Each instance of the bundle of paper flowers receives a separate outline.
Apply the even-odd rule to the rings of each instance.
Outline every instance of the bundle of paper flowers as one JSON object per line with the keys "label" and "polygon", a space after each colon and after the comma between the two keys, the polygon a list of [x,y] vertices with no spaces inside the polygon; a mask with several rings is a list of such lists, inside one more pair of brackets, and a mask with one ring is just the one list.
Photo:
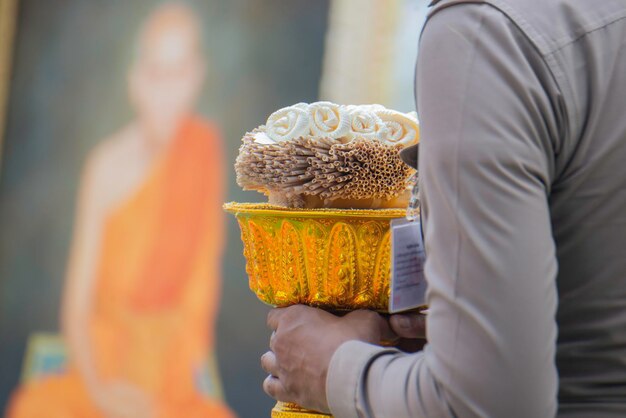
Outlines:
{"label": "bundle of paper flowers", "polygon": [[245,190],[256,190],[269,196],[269,203],[290,207],[380,208],[405,206],[408,198],[407,186],[413,170],[401,161],[398,151],[418,142],[419,127],[415,116],[387,109],[379,105],[343,106],[327,102],[318,102],[307,105],[303,103],[278,110],[269,117],[266,124],[245,135],[235,166],[238,184]]}

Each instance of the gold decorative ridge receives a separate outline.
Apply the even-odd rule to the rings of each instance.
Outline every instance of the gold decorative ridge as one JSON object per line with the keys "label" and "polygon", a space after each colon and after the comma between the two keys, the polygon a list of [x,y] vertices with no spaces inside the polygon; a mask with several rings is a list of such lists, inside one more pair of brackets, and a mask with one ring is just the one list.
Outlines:
{"label": "gold decorative ridge", "polygon": [[304,217],[346,217],[384,219],[391,220],[397,218],[403,218],[406,214],[406,209],[396,208],[370,209],[309,208],[291,208],[265,203],[244,203],[231,202],[223,204],[223,209],[228,212],[236,215],[240,212],[255,213],[263,213],[269,215],[279,215],[284,216],[285,213],[292,213]]}

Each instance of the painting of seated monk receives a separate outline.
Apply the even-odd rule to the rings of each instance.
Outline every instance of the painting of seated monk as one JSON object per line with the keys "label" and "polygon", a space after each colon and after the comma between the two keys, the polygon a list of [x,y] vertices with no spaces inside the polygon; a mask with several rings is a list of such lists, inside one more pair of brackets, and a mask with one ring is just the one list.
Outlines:
{"label": "painting of seated monk", "polygon": [[12,394],[6,413],[7,418],[111,418],[234,417],[224,401],[201,390],[202,377],[214,346],[214,331],[220,296],[220,262],[225,231],[221,205],[224,200],[222,141],[217,127],[196,114],[194,108],[205,77],[205,58],[202,53],[200,26],[193,12],[181,3],[163,3],[149,14],[138,31],[133,60],[128,71],[128,96],[135,113],[132,121],[103,140],[92,150],[84,165],[61,309],[62,341],[68,359],[57,373],[34,377],[22,382]]}

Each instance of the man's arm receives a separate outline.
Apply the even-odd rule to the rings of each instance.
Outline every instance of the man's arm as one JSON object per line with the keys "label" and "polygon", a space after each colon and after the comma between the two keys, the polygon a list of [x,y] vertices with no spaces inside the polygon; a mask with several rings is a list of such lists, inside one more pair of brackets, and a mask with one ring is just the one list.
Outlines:
{"label": "man's arm", "polygon": [[500,12],[488,5],[466,4],[441,9],[428,20],[421,39],[417,76],[418,104],[421,122],[420,170],[427,263],[428,296],[427,345],[423,352],[412,355],[393,352],[359,342],[346,342],[334,353],[328,373],[326,392],[330,408],[336,417],[552,417],[556,414],[557,373],[554,362],[557,331],[554,317],[557,304],[555,280],[557,269],[548,201],[553,169],[553,142],[558,136],[554,98],[558,94],[546,65],[517,27]]}
{"label": "man's arm", "polygon": [[83,378],[88,386],[97,386],[98,378],[93,358],[93,351],[89,336],[89,324],[93,301],[95,278],[103,224],[104,220],[103,205],[97,195],[102,191],[97,179],[101,176],[102,168],[102,162],[92,154],[88,159],[81,177],[81,183],[78,198],[75,222],[64,289],[61,317],[61,327],[72,358]]}

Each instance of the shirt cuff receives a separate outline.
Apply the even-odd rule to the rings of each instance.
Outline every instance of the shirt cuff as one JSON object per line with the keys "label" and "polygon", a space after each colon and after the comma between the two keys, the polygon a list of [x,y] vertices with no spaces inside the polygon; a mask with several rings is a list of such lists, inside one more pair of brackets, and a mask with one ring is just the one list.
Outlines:
{"label": "shirt cuff", "polygon": [[328,370],[326,384],[326,395],[330,411],[335,418],[364,418],[370,415],[367,410],[368,406],[359,404],[359,399],[365,398],[358,395],[364,388],[363,382],[369,366],[376,358],[386,354],[394,354],[400,352],[395,349],[382,347],[358,341],[349,341],[344,343],[336,350],[331,359]]}

